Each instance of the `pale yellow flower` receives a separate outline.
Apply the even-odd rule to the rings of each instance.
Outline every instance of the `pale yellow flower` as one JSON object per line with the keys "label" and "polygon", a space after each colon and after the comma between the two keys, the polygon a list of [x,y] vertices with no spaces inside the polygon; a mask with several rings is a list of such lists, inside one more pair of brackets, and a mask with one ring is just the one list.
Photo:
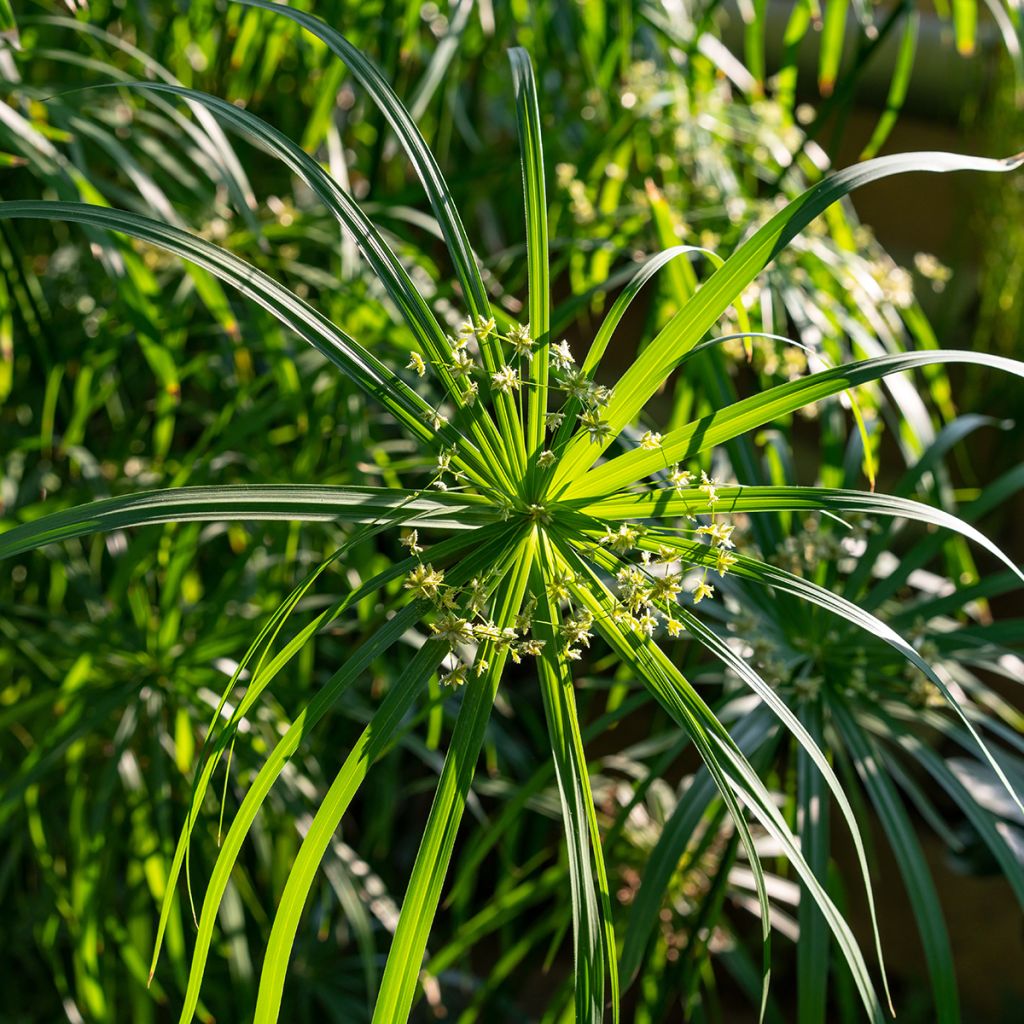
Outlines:
{"label": "pale yellow flower", "polygon": [[439,570],[434,570],[430,564],[421,564],[407,575],[404,585],[405,589],[411,589],[417,597],[423,597],[434,601],[437,597],[444,580],[444,573]]}
{"label": "pale yellow flower", "polygon": [[515,368],[505,365],[497,372],[491,375],[492,384],[497,391],[505,393],[509,393],[520,390],[521,382],[518,372]]}

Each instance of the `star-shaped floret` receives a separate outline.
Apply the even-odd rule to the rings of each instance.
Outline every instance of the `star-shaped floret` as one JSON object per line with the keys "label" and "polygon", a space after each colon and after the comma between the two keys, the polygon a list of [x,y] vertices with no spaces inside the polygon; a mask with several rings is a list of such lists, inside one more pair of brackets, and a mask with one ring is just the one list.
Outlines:
{"label": "star-shaped floret", "polygon": [[521,386],[521,382],[518,371],[511,366],[505,365],[496,372],[491,375],[492,384],[497,391],[504,393],[511,393],[519,390]]}
{"label": "star-shaped floret", "polygon": [[411,555],[416,556],[420,555],[424,549],[418,544],[418,531],[414,529],[403,536],[400,543],[408,549]]}
{"label": "star-shaped floret", "polygon": [[550,347],[550,360],[555,369],[560,370],[568,370],[574,365],[575,361],[571,353],[567,341],[563,340]]}
{"label": "star-shaped floret", "polygon": [[534,340],[531,336],[529,327],[516,323],[509,328],[507,340],[512,346],[517,356],[532,360]]}
{"label": "star-shaped floret", "polygon": [[448,612],[438,618],[430,627],[435,636],[443,640],[453,649],[458,643],[468,641],[473,638],[473,633],[467,620],[451,612]]}
{"label": "star-shaped floret", "polygon": [[431,564],[420,564],[407,576],[404,585],[405,589],[412,590],[415,596],[432,600],[436,600],[444,581],[444,575],[443,571],[433,569]]}
{"label": "star-shaped floret", "polygon": [[631,550],[635,546],[641,531],[636,527],[624,523],[619,526],[617,531],[608,531],[601,537],[599,542],[604,546],[609,547],[617,553],[625,553]]}
{"label": "star-shaped floret", "polygon": [[580,422],[588,432],[591,443],[599,443],[611,434],[611,427],[608,421],[601,418],[600,413],[595,409],[587,411],[581,415]]}

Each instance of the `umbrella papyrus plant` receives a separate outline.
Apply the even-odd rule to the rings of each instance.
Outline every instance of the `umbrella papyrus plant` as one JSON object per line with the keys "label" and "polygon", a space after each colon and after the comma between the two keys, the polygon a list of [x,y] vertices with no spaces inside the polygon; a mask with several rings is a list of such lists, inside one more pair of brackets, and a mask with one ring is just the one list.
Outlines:
{"label": "umbrella papyrus plant", "polygon": [[[289,17],[325,42],[379,107],[421,180],[452,263],[465,318],[449,323],[423,299],[402,262],[346,191],[301,148],[246,109],[179,86],[136,83],[198,104],[287,164],[350,233],[416,342],[407,365],[391,366],[280,283],[226,250],[184,229],[129,212],[77,202],[16,201],[0,204],[0,219],[57,219],[119,233],[166,250],[214,275],[309,343],[384,408],[434,463],[427,486],[410,489],[272,486],[182,488],[113,498],[35,519],[0,535],[0,557],[100,530],[154,523],[226,519],[337,520],[357,525],[352,544],[385,530],[401,530],[408,557],[356,587],[274,651],[290,613],[319,575],[314,572],[270,620],[247,654],[248,688],[230,716],[215,715],[196,774],[192,804],[172,863],[153,961],[154,971],[178,881],[215,767],[262,692],[318,630],[364,599],[388,595],[394,613],[342,665],[295,718],[257,773],[228,828],[196,914],[198,929],[181,1019],[188,1022],[196,1011],[219,908],[246,836],[273,786],[304,738],[379,657],[398,656],[401,639],[417,625],[428,633],[339,769],[303,838],[277,909],[262,967],[255,1020],[277,1020],[294,937],[322,857],[363,779],[435,675],[452,690],[458,713],[377,994],[374,1021],[406,1020],[414,1003],[423,957],[496,695],[509,662],[535,664],[561,801],[572,886],[576,1015],[582,1020],[618,1019],[620,981],[607,875],[576,707],[572,668],[593,641],[607,646],[692,741],[730,814],[754,876],[761,910],[766,988],[770,965],[768,897],[748,819],[753,819],[779,844],[832,933],[871,1020],[884,1013],[856,938],[815,874],[770,791],[704,699],[658,644],[662,636],[690,635],[741,677],[799,742],[851,832],[873,922],[874,909],[864,844],[849,800],[816,740],[775,689],[700,622],[700,603],[715,601],[715,581],[729,576],[786,591],[861,626],[914,664],[939,689],[1019,808],[1021,801],[945,683],[907,641],[870,611],[746,552],[733,516],[799,509],[913,518],[964,535],[1022,574],[983,534],[948,513],[902,497],[836,489],[725,484],[707,473],[712,449],[814,403],[890,374],[936,363],[971,362],[1024,377],[1024,363],[973,352],[933,350],[866,359],[781,384],[661,434],[644,411],[671,374],[679,373],[730,309],[742,322],[741,296],[773,258],[819,213],[857,187],[900,172],[1010,171],[1021,163],[931,152],[892,156],[856,165],[821,181],[748,236],[728,258],[684,246],[652,258],[609,311],[583,359],[549,331],[550,283],[540,116],[530,61],[524,50],[511,51],[524,190],[529,291],[524,324],[491,307],[484,279],[443,175],[412,119],[375,65],[334,30],[310,15],[260,0],[241,0]],[[598,383],[602,359],[639,287],[672,259],[703,260],[712,271],[615,383]]]}

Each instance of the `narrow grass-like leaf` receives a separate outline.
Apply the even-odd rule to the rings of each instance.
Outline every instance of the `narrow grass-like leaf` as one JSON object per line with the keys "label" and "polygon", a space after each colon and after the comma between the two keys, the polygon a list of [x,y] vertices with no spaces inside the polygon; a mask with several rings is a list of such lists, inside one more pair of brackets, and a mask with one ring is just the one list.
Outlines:
{"label": "narrow grass-like leaf", "polygon": [[[308,13],[266,0],[233,0],[233,2],[274,12],[292,20],[323,41],[346,65],[388,121],[423,185],[454,264],[454,268],[472,317],[490,317],[490,306],[480,270],[449,188],[433,155],[414,121],[381,71],[370,59],[338,32]],[[499,392],[494,395],[502,435],[511,442],[511,450],[521,469],[525,462],[525,447],[522,426],[509,395]],[[481,353],[488,371],[493,374],[498,368],[500,354],[493,339],[485,339],[481,346]]]}
{"label": "narrow grass-like leaf", "polygon": [[758,94],[763,92],[766,68],[765,61],[765,44],[767,0],[751,0],[749,16],[745,18],[744,41],[744,52],[746,65],[755,80]]}
{"label": "narrow grass-like leaf", "polygon": [[[1017,807],[1024,813],[1024,803],[959,702],[946,684],[912,646],[888,625],[858,605],[811,582],[768,563],[737,554],[736,562],[729,570],[737,575],[751,579],[805,599],[854,623],[898,651],[937,687],[947,704],[962,721],[984,757]],[[714,552],[704,544],[669,536],[660,536],[656,540],[642,539],[640,545],[654,551],[663,546],[674,550],[686,560],[713,568],[715,563]]]}
{"label": "narrow grass-like leaf", "polygon": [[847,16],[851,0],[825,0],[823,24],[819,53],[819,62],[818,83],[821,94],[828,97],[832,94],[841,64],[846,35]]}
{"label": "narrow grass-like leaf", "polygon": [[[513,923],[516,917],[528,907],[542,905],[565,888],[566,874],[562,864],[553,865],[537,875],[530,870],[541,858],[533,858],[524,865],[522,882],[515,876],[501,879],[497,884],[495,896],[486,906],[460,925],[454,938],[429,958],[425,970],[434,975],[451,970],[467,958],[479,940]],[[548,921],[546,931],[557,926],[555,921]]]}
{"label": "narrow grass-like leaf", "polygon": [[[567,711],[561,691],[564,687],[563,676],[552,662],[559,657],[555,653],[538,658],[538,670],[548,731],[554,762],[568,852],[574,939],[573,958],[576,1020],[590,1024],[600,1024],[604,1016],[604,951],[600,911],[598,907],[584,801],[587,797],[580,779],[587,766],[575,763],[572,738],[566,721]],[[547,644],[552,650],[556,641],[551,632]]]}
{"label": "narrow grass-like leaf", "polygon": [[[170,892],[177,877],[183,852],[188,875],[188,843],[214,767],[225,749],[232,749],[237,728],[264,691],[296,654],[323,629],[349,608],[366,598],[377,594],[385,585],[400,578],[417,565],[414,555],[394,563],[336,601],[305,626],[266,664],[270,647],[297,603],[323,570],[353,547],[383,531],[389,524],[383,523],[357,531],[347,542],[297,586],[269,620],[252,643],[227,684],[215,710],[209,733],[204,742],[192,794],[189,816],[182,831],[171,872]],[[214,737],[213,730],[221,722],[221,713],[243,670],[257,654],[261,653],[252,672],[251,679],[228,721]],[[474,547],[458,535],[433,547],[433,557],[443,562]],[[484,550],[499,551],[500,530],[474,533],[472,540]],[[162,921],[155,946],[154,965],[160,946]]]}
{"label": "narrow grass-like leaf", "polygon": [[[219,905],[245,838],[272,786],[303,738],[377,657],[388,650],[419,620],[426,608],[426,601],[419,600],[406,605],[367,639],[298,714],[285,734],[275,747],[248,790],[225,838],[213,870],[203,904],[187,988],[180,1018],[181,1024],[187,1024],[193,1017],[205,969]],[[459,566],[458,575],[467,577],[494,556],[485,545]]]}
{"label": "narrow grass-like leaf", "polygon": [[[958,417],[945,425],[919,459],[905,472],[892,489],[895,495],[904,496],[912,493],[923,478],[930,475],[938,482],[942,477],[942,459],[951,448],[975,430],[985,425],[1008,429],[1012,424],[989,417],[971,414]],[[893,530],[888,530],[868,539],[867,545],[847,583],[847,593],[854,594],[868,583],[878,557],[892,542]]]}
{"label": "narrow grass-like leaf", "polygon": [[429,355],[433,370],[451,398],[462,407],[479,444],[493,457],[504,456],[505,450],[482,403],[467,403],[467,383],[457,381],[447,368],[452,355],[445,334],[404,267],[380,233],[348,194],[321,165],[286,136],[248,111],[212,95],[185,88],[155,83],[133,82],[125,85],[181,96],[194,104],[202,104],[236,130],[261,144],[296,173],[333,214],[355,241],[367,262],[398,307],[405,321]]}
{"label": "narrow grass-like leaf", "polygon": [[[165,888],[165,895],[152,956],[151,973],[155,970],[165,930],[173,904],[174,892],[182,865],[188,863],[189,842],[217,760],[232,741],[235,728],[282,669],[323,627],[363,598],[377,593],[386,583],[398,578],[415,567],[416,559],[411,557],[389,567],[336,602],[295,635],[265,667],[260,659],[261,672],[255,673],[229,721],[213,743],[208,737],[204,744],[204,753],[211,748],[205,762],[201,759],[193,789],[189,812],[177,844]],[[272,639],[290,610],[291,601],[286,601],[266,625],[245,655],[239,669],[251,660],[265,635]],[[448,540],[434,547],[434,557],[444,559],[470,547],[457,533],[454,544]],[[486,556],[493,553],[498,532],[472,536]],[[270,785],[282,768],[271,760],[264,764],[259,777],[271,776]],[[218,718],[235,680],[234,675],[215,710]],[[306,714],[322,715],[328,709],[326,705],[317,709],[307,708]],[[382,528],[378,527],[361,530],[357,541]],[[303,591],[302,585],[292,592],[296,601]],[[307,726],[311,727],[316,718],[311,721],[307,717]]]}
{"label": "narrow grass-like leaf", "polygon": [[1024,582],[1024,574],[1002,550],[977,529],[953,514],[911,499],[875,493],[833,488],[785,486],[725,486],[715,489],[719,500],[712,507],[707,500],[707,495],[698,488],[680,490],[668,489],[637,494],[617,495],[596,501],[582,508],[585,513],[603,520],[646,518],[675,518],[699,514],[813,510],[881,515],[928,523],[959,534],[977,544],[1002,562]]}
{"label": "narrow grass-like leaf", "polygon": [[[871,587],[860,600],[861,606],[873,609],[895,596],[913,571],[924,566],[939,553],[944,539],[941,534],[932,534],[921,539],[900,561],[889,575],[873,581]],[[973,520],[1002,505],[1024,487],[1024,464],[1017,464],[995,480],[988,483],[976,499],[961,506],[958,511],[963,519]],[[863,567],[859,564],[851,576],[851,582],[866,583],[880,550],[875,538],[871,538],[863,560],[869,563]]]}
{"label": "narrow grass-like leaf", "polygon": [[385,652],[418,620],[424,609],[414,604],[407,606],[363,644],[299,714],[275,748],[247,792],[220,849],[203,902],[187,987],[179,1020],[185,1024],[193,1019],[219,909],[243,842],[259,809],[278,776],[308,730],[343,694],[376,658]]}
{"label": "narrow grass-like leaf", "polygon": [[982,807],[949,767],[943,757],[898,722],[883,712],[875,714],[873,709],[867,714],[861,711],[857,718],[881,740],[894,740],[920,764],[962,812],[995,859],[1012,890],[1019,905],[1024,909],[1024,865],[998,828],[996,819],[990,811]]}
{"label": "narrow grass-like leaf", "polygon": [[928,474],[932,474],[942,468],[942,459],[956,445],[975,431],[986,426],[1008,431],[1013,425],[1012,421],[976,414],[963,414],[945,424],[928,447],[892,488],[892,494],[903,496],[910,495],[920,480]]}
{"label": "narrow grass-like leaf", "polygon": [[642,289],[662,269],[681,256],[702,254],[720,266],[723,262],[712,250],[699,246],[682,245],[669,248],[653,255],[631,276],[605,315],[595,335],[582,365],[582,371],[589,376],[598,366],[619,324]]}
{"label": "narrow grass-like leaf", "polygon": [[[607,877],[586,760],[579,729],[571,674],[562,652],[559,631],[561,616],[557,601],[551,599],[548,585],[557,565],[547,540],[543,539],[531,582],[531,590],[541,612],[534,625],[536,634],[546,645],[537,662],[545,713],[561,803],[570,865],[575,945],[576,1020],[599,1024],[604,1018],[604,975],[607,964],[611,979],[613,1020],[619,1019],[616,947]],[[600,908],[595,890],[600,889]]]}
{"label": "narrow grass-like leaf", "polygon": [[20,48],[19,32],[12,8],[9,0],[0,0],[0,40],[16,49]]}
{"label": "narrow grass-like leaf", "polygon": [[1000,160],[933,152],[924,152],[883,157],[852,166],[821,181],[792,202],[740,246],[656,336],[617,383],[606,413],[612,436],[594,445],[585,434],[578,434],[560,462],[553,486],[557,493],[595,461],[623,428],[633,421],[679,360],[696,344],[766,265],[805,227],[825,209],[855,189],[891,175],[918,171],[940,173],[968,170],[1005,173],[1014,170],[1024,162],[1024,155]]}
{"label": "narrow grass-like leaf", "polygon": [[798,57],[800,46],[811,27],[813,16],[816,20],[820,15],[817,0],[797,0],[791,9],[782,37],[782,54],[778,70],[775,74],[775,100],[786,110],[796,109],[796,90],[799,70],[798,65]]}
{"label": "narrow grass-like leaf", "polygon": [[958,51],[962,56],[971,56],[975,52],[977,28],[977,14],[978,4],[977,0],[951,0],[955,43]]}
{"label": "narrow grass-like leaf", "polygon": [[[762,781],[716,717],[659,647],[636,631],[624,631],[610,616],[616,602],[594,573],[573,551],[563,547],[562,552],[576,571],[583,573],[589,584],[573,589],[578,599],[595,614],[595,626],[620,657],[631,665],[669,715],[690,734],[710,772],[714,775],[722,797],[730,806],[738,795],[763,826],[780,843],[795,870],[807,886],[826,917],[852,973],[866,1012],[878,1024],[883,1018],[863,957],[851,930],[800,854],[798,844]],[[767,955],[770,932],[769,910],[760,865],[740,812],[731,806],[732,819],[749,849],[750,866],[758,886],[762,917],[762,935]],[[762,1007],[767,996],[768,966],[766,961]]]}
{"label": "narrow grass-like leaf", "polygon": [[[167,113],[216,170],[239,210],[254,233],[259,235],[259,224],[255,215],[256,199],[245,170],[215,118],[199,104],[192,107],[198,124],[193,124],[186,118],[180,116],[168,104]],[[182,84],[167,68],[121,36],[107,31],[89,22],[58,16],[44,16],[28,19],[34,24],[64,28],[95,39],[107,47],[118,50],[136,62],[153,78],[178,87]],[[131,77],[110,61],[92,62],[91,67],[105,76],[127,81]],[[68,53],[63,59],[83,61],[80,55]]]}
{"label": "narrow grass-like leaf", "polygon": [[944,918],[928,865],[909,818],[900,801],[897,791],[883,770],[879,752],[859,728],[841,701],[829,701],[829,709],[884,828],[897,863],[917,922],[931,981],[936,1024],[958,1024],[960,1017],[955,968]]}
{"label": "narrow grass-like leaf", "polygon": [[[673,812],[664,825],[657,841],[646,862],[639,890],[631,905],[624,937],[620,966],[627,983],[632,983],[640,968],[644,953],[657,926],[658,915],[664,903],[665,892],[698,826],[717,793],[714,777],[703,767],[693,778]],[[733,735],[738,748],[751,760],[766,748],[774,747],[778,733],[773,725],[771,713],[762,706],[753,710],[736,725]]]}
{"label": "narrow grass-like leaf", "polygon": [[69,202],[17,201],[0,203],[0,220],[22,218],[71,221],[126,234],[160,247],[204,268],[261,306],[326,357],[421,440],[432,442],[436,435],[460,450],[457,460],[476,481],[485,487],[491,472],[473,444],[447,424],[435,433],[429,425],[434,413],[430,406],[387,366],[288,289],[232,253],[191,234],[138,215],[96,206]]}
{"label": "narrow grass-like leaf", "polygon": [[[507,656],[507,648],[487,641],[477,657],[488,665],[481,673],[471,672],[463,692],[462,703],[406,893],[374,1009],[373,1024],[389,1024],[406,1019],[411,1007],[429,933],[433,920],[492,707]],[[535,553],[536,535],[532,530],[516,547],[512,569],[496,589],[494,623],[500,628],[511,627],[522,606]]]}
{"label": "narrow grass-like leaf", "polygon": [[[581,371],[586,378],[591,380],[620,322],[643,287],[663,268],[670,268],[677,258],[683,255],[703,255],[717,268],[725,262],[712,250],[697,246],[671,246],[652,257],[630,277],[603,319],[584,360]],[[580,399],[570,397],[562,410],[564,418],[551,445],[553,451],[561,453],[572,436],[581,405]],[[687,284],[683,290],[683,300],[693,292],[689,282],[696,288],[696,274],[684,263]],[[738,323],[749,331],[749,321],[742,303],[736,303],[735,310]],[[660,196],[657,200],[650,198],[657,218],[658,211],[663,210],[666,217],[671,216],[666,203]],[[547,474],[549,480],[557,472],[557,464]],[[665,226],[666,235],[674,231],[674,224]]]}
{"label": "narrow grass-like leaf", "polygon": [[[836,801],[851,836],[866,895],[879,966],[885,978],[884,956],[866,848],[854,810],[843,787],[821,748],[821,728],[813,736],[803,722],[753,668],[696,616],[680,605],[673,605],[672,612],[690,634],[694,636],[753,690],[779,719],[800,745],[798,757],[810,762],[804,772],[811,772],[817,777],[808,785],[812,792],[818,793],[818,814],[823,815],[826,829],[824,862],[821,849],[822,835],[812,835],[808,843],[801,842],[801,851],[806,849],[808,869],[823,883],[826,876],[827,858],[827,809],[820,809],[830,792]],[[819,817],[816,822],[819,829],[822,823]]]}
{"label": "narrow grass-like leaf", "polygon": [[497,520],[497,514],[485,503],[472,497],[431,492],[429,497],[416,492],[387,489],[306,485],[234,485],[185,487],[139,493],[100,500],[48,514],[0,533],[0,560],[48,544],[67,540],[93,533],[161,523],[216,521],[282,521],[375,523],[401,510],[415,515],[419,526],[468,529]]}
{"label": "narrow grass-like leaf", "polygon": [[[880,356],[837,367],[782,384],[737,402],[666,434],[659,449],[650,451],[636,448],[595,468],[581,478],[564,480],[560,496],[572,500],[590,496],[597,497],[632,484],[677,462],[687,462],[698,454],[741,434],[794,412],[798,409],[857,385],[879,379],[890,374],[933,364],[974,364],[1024,377],[1024,362],[979,352],[955,350],[930,350]],[[694,298],[699,298],[711,286],[709,281]]]}
{"label": "narrow grass-like leaf", "polygon": [[[874,896],[866,850],[855,813],[840,782],[820,747],[820,743],[808,731],[800,719],[777,693],[746,660],[741,657],[716,633],[685,607],[672,602],[664,608],[693,636],[754,691],[799,743],[801,753],[808,758],[836,801],[851,835],[867,899],[878,961],[884,979],[885,975],[884,959]],[[598,550],[594,555],[595,563],[612,573],[620,566],[608,551]],[[808,868],[820,879],[824,878],[822,866],[808,861]]]}
{"label": "narrow grass-like leaf", "polygon": [[346,810],[373,763],[388,746],[416,697],[425,691],[425,683],[447,653],[440,642],[432,639],[423,646],[396,681],[348,756],[323,799],[290,870],[274,919],[261,971],[255,1016],[255,1024],[272,1024],[278,1020],[285,979],[301,914],[321,861]]}
{"label": "narrow grass-like leaf", "polygon": [[540,115],[532,63],[526,50],[516,46],[509,51],[515,87],[518,132],[524,194],[528,277],[528,305],[531,334],[536,346],[529,367],[530,388],[527,401],[526,438],[528,455],[535,456],[543,445],[546,429],[550,316],[550,295],[547,208]]}
{"label": "narrow grass-like leaf", "polygon": [[[797,986],[798,1024],[825,1024],[826,1015],[829,969],[829,935],[826,922],[809,893],[803,890],[798,909],[799,937],[797,948]],[[801,848],[810,869],[823,882],[827,877],[830,842],[828,793],[823,775],[805,748],[801,747],[797,752],[797,829]],[[803,702],[798,712],[802,724],[815,744],[821,747],[824,738],[821,701]],[[861,841],[858,835],[859,855]]]}
{"label": "narrow grass-like leaf", "polygon": [[[868,142],[860,155],[861,161],[875,157],[884,144],[897,121],[907,94],[913,70],[920,19],[919,11],[912,11],[908,16],[904,27],[892,73],[885,107]],[[969,0],[973,4],[977,0]]]}
{"label": "narrow grass-like leaf", "polygon": [[[498,816],[491,819],[488,829],[470,838],[459,862],[448,900],[453,906],[463,909],[469,898],[477,870],[489,851],[496,847],[519,819],[529,802],[540,794],[546,786],[550,785],[553,774],[553,763],[544,760],[531,776],[517,788]],[[585,743],[604,734],[609,729],[642,706],[644,697],[637,693],[612,710],[588,723],[581,731],[581,740]],[[609,840],[606,836],[604,845],[610,848]]]}

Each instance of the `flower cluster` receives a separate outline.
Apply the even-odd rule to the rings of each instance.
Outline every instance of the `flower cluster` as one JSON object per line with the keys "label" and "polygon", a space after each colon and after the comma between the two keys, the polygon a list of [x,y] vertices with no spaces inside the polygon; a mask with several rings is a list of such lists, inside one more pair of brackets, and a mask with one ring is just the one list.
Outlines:
{"label": "flower cluster", "polygon": [[[611,435],[611,427],[604,415],[603,411],[613,397],[613,389],[596,383],[577,367],[567,342],[563,340],[553,347],[550,354],[554,388],[564,392],[568,400],[580,406],[579,422],[586,430],[592,443],[599,443]],[[549,427],[556,430],[560,427],[565,415],[564,411],[549,416]]]}
{"label": "flower cluster", "polygon": [[416,566],[406,575],[403,586],[416,599],[424,599],[432,604],[434,613],[430,626],[432,635],[446,644],[450,652],[449,665],[441,681],[442,685],[455,688],[464,684],[472,669],[479,675],[487,669],[489,662],[478,656],[482,644],[489,642],[494,648],[506,650],[514,663],[519,664],[524,656],[539,656],[546,644],[531,635],[536,600],[532,598],[525,603],[513,627],[498,627],[488,614],[496,578],[489,576],[472,578],[466,585],[458,586],[446,583],[445,572],[422,560],[424,549],[420,543],[418,531],[414,529],[405,534],[401,542],[417,560]]}
{"label": "flower cluster", "polygon": [[[608,529],[598,540],[600,545],[622,557],[641,547],[639,563],[626,563],[616,574],[617,603],[613,614],[617,622],[629,626],[651,637],[662,620],[669,635],[674,637],[682,633],[682,624],[670,611],[686,587],[683,567],[676,548],[668,543],[660,545],[655,554],[648,548],[657,541],[658,535],[649,533],[637,525],[621,524],[614,530]],[[736,562],[736,556],[731,553],[734,526],[721,523],[713,514],[711,523],[697,527],[693,532],[696,537],[708,537],[715,551],[715,568],[722,577]],[[714,596],[714,586],[708,582],[709,568],[705,568],[700,576],[688,587],[694,605]]]}

